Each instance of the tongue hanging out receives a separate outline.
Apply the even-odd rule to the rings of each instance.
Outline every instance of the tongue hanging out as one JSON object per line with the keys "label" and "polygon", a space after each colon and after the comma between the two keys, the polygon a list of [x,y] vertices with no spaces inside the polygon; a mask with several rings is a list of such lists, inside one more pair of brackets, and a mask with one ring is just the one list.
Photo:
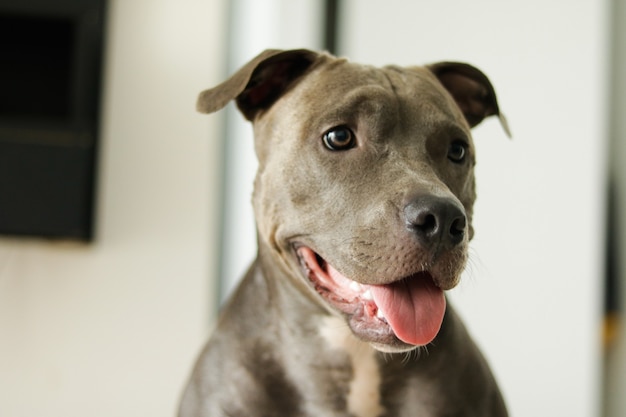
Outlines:
{"label": "tongue hanging out", "polygon": [[384,321],[372,318],[371,325],[389,326],[397,338],[408,344],[420,346],[430,343],[436,336],[441,326],[446,308],[446,301],[443,291],[434,284],[431,274],[425,272],[419,273],[407,278],[384,285],[372,285],[360,284],[344,276],[333,267],[318,256],[309,248],[303,247],[298,250],[299,254],[309,270],[309,276],[319,293],[332,304],[347,312],[351,309],[347,305],[360,303],[366,306],[365,310],[380,317],[384,316]]}
{"label": "tongue hanging out", "polygon": [[428,274],[420,274],[413,277],[382,286],[371,286],[371,293],[376,304],[381,311],[397,337],[406,343],[414,345],[425,345],[431,342],[436,336],[441,326],[446,308],[446,303],[443,291],[436,286]]}

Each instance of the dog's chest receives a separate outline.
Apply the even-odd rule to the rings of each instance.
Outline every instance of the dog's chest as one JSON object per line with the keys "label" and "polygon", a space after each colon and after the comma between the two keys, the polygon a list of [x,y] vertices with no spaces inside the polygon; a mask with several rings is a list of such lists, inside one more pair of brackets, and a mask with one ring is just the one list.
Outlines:
{"label": "dog's chest", "polygon": [[347,411],[355,417],[377,417],[382,416],[385,410],[382,405],[380,393],[381,377],[376,351],[368,344],[355,338],[343,320],[337,318],[329,317],[322,320],[320,328],[320,334],[331,350],[336,350],[348,356],[352,370],[352,377],[350,381],[348,394],[346,399]]}

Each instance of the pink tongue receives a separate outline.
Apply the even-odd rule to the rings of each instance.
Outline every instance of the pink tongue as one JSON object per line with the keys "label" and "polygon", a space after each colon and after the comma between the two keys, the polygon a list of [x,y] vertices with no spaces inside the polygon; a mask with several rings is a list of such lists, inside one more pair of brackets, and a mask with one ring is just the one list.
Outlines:
{"label": "pink tongue", "polygon": [[398,338],[406,343],[414,345],[425,345],[431,342],[436,336],[441,326],[445,312],[446,304],[444,293],[440,288],[436,287],[430,277],[415,277],[382,286],[373,286],[369,287],[375,302]]}

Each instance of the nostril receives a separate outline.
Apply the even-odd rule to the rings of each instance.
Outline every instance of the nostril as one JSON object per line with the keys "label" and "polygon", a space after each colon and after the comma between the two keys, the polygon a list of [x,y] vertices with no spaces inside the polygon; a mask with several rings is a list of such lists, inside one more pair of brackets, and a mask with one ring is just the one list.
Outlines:
{"label": "nostril", "polygon": [[452,222],[450,229],[450,235],[454,237],[463,237],[466,227],[466,220],[465,216],[462,216],[455,218]]}
{"label": "nostril", "polygon": [[436,216],[426,211],[421,211],[415,219],[415,222],[411,224],[412,227],[418,230],[427,235],[437,233],[438,225],[438,221]]}

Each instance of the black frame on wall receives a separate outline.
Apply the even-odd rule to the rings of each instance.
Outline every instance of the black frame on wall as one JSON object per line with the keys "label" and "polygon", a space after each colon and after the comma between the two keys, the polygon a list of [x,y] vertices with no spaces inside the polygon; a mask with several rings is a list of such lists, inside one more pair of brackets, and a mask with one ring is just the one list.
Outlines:
{"label": "black frame on wall", "polygon": [[105,19],[105,0],[22,0],[18,2],[10,0],[0,0],[0,234],[90,240],[93,235],[93,219],[97,152]]}

